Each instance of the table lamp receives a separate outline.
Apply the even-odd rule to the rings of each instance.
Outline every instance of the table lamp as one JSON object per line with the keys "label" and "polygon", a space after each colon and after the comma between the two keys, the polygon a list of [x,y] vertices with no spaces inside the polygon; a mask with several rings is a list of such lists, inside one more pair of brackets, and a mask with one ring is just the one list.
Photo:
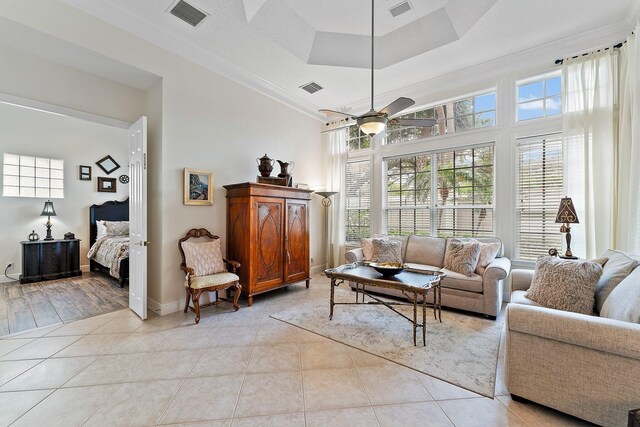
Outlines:
{"label": "table lamp", "polygon": [[577,215],[571,197],[565,197],[561,199],[555,223],[562,223],[560,230],[561,233],[566,233],[566,243],[567,245],[565,255],[559,257],[566,259],[577,259],[577,257],[573,256],[570,246],[571,241],[570,226],[569,224],[575,223],[575,224],[579,223]]}
{"label": "table lamp", "polygon": [[47,230],[47,234],[45,238],[43,239],[46,241],[54,240],[51,234],[51,229],[52,225],[50,219],[51,216],[56,216],[56,213],[53,204],[54,203],[49,200],[47,201],[46,201],[42,212],[40,216],[47,216],[48,218],[47,222],[46,223]]}

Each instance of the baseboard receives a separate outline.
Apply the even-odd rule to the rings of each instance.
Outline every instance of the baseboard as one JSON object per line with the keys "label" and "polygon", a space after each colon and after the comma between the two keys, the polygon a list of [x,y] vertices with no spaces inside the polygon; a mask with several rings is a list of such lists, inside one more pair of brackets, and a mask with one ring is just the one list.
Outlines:
{"label": "baseboard", "polygon": [[3,273],[1,277],[0,278],[0,283],[11,283],[15,281],[19,281],[19,276],[20,278],[21,273],[11,273],[7,275],[9,276],[9,278],[5,277]]}
{"label": "baseboard", "polygon": [[317,265],[319,266],[315,266],[310,269],[310,274],[317,274],[322,273],[325,269],[326,268],[325,265]]}

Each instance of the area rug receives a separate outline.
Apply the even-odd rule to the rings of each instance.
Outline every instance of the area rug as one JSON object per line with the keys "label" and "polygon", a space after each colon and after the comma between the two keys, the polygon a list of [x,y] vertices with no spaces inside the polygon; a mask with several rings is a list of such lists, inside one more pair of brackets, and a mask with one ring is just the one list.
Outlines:
{"label": "area rug", "polygon": [[[434,319],[432,310],[427,309],[427,346],[422,346],[422,331],[418,328],[418,346],[413,346],[412,327],[410,322],[383,306],[375,305],[335,305],[333,320],[329,321],[329,302],[322,299],[300,305],[270,316],[276,319],[383,358],[488,397],[494,398],[498,354],[503,323],[503,316],[494,321],[473,315],[443,310],[441,324]],[[336,300],[353,302],[353,293],[336,289]],[[399,310],[411,318],[413,314],[412,307],[403,307]],[[418,315],[421,321],[421,310]]]}

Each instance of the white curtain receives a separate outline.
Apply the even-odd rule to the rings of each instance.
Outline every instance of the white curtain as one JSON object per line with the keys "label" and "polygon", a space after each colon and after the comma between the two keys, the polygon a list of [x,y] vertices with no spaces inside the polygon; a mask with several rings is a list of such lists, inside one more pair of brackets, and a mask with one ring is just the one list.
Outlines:
{"label": "white curtain", "polygon": [[634,32],[620,50],[619,115],[618,138],[618,167],[619,173],[617,181],[618,189],[618,200],[616,214],[617,220],[616,224],[615,247],[619,249],[636,253],[640,253],[640,113],[640,70],[637,65],[640,51],[637,36],[640,25],[636,25]]}
{"label": "white curtain", "polygon": [[347,132],[346,128],[338,130],[327,132],[323,134],[323,143],[326,149],[328,163],[327,172],[327,191],[335,191],[339,193],[332,197],[332,204],[329,208],[327,214],[329,215],[327,236],[328,258],[327,262],[329,267],[334,267],[343,264],[345,249],[346,238],[345,215],[346,209],[345,205],[346,201],[345,196],[345,181],[347,158],[347,148],[346,144]]}
{"label": "white curtain", "polygon": [[572,249],[575,256],[593,258],[603,253],[606,249],[614,247],[614,225],[616,198],[616,139],[617,131],[614,127],[615,59],[612,53],[612,49],[564,62],[562,71],[563,91],[563,145],[565,165],[565,192],[574,202],[580,223],[572,225]]}

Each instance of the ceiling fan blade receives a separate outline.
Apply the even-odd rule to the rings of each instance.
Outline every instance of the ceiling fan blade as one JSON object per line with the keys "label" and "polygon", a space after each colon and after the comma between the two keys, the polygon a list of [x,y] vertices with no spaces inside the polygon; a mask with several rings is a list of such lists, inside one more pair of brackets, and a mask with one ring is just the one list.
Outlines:
{"label": "ceiling fan blade", "polygon": [[434,119],[389,119],[389,125],[402,126],[428,127],[434,126],[438,121]]}
{"label": "ceiling fan blade", "polygon": [[404,97],[400,97],[382,109],[380,113],[388,115],[386,116],[391,116],[415,104],[414,100]]}
{"label": "ceiling fan blade", "polygon": [[334,115],[340,115],[352,118],[355,118],[356,116],[346,113],[328,109],[320,109],[319,112],[329,115],[329,116]]}

